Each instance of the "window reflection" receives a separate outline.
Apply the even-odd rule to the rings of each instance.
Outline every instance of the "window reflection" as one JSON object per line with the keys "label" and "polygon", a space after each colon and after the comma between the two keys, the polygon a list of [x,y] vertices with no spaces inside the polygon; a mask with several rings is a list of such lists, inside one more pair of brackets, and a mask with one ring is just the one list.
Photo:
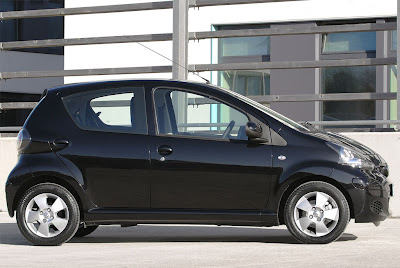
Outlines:
{"label": "window reflection", "polygon": [[376,32],[353,32],[349,33],[329,33],[323,35],[323,52],[337,52],[360,51],[376,51]]}

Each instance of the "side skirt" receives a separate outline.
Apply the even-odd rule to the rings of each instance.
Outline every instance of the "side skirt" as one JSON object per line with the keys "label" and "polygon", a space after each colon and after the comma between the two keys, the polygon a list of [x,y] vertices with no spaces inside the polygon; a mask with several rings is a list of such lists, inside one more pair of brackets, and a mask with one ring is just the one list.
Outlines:
{"label": "side skirt", "polygon": [[278,218],[277,214],[270,211],[240,210],[225,210],[221,211],[199,210],[134,210],[130,209],[104,208],[95,208],[84,213],[84,220],[86,224],[133,224],[200,224],[221,225],[266,226],[274,226],[278,225]]}

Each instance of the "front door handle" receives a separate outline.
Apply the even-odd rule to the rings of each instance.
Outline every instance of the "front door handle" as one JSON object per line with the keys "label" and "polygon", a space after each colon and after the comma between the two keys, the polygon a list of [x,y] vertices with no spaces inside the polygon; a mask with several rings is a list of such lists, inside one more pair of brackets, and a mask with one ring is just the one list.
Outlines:
{"label": "front door handle", "polygon": [[164,156],[172,154],[173,151],[171,147],[167,145],[162,145],[158,147],[157,151],[160,155]]}
{"label": "front door handle", "polygon": [[53,142],[54,146],[58,147],[59,148],[65,148],[69,146],[69,141],[65,139],[59,138],[55,139]]}

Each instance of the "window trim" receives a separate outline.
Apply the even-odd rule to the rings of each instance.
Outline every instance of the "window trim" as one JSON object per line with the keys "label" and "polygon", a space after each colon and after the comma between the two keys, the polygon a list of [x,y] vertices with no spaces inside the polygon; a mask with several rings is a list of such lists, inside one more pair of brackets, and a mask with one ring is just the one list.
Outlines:
{"label": "window trim", "polygon": [[170,86],[156,86],[151,90],[151,94],[153,113],[154,122],[153,123],[155,127],[155,135],[162,137],[173,137],[189,139],[214,141],[231,142],[229,141],[249,143],[249,140],[239,140],[224,138],[226,139],[220,138],[205,137],[197,136],[192,136],[172,134],[167,134],[159,133],[158,123],[157,118],[155,102],[154,94],[157,89],[169,89],[174,90],[181,91],[202,96],[212,99],[214,99],[228,106],[233,108],[242,113],[247,117],[248,121],[251,121],[251,117],[256,118],[255,116],[250,114],[234,104],[230,103],[229,104],[225,101],[221,100],[221,98],[203,92],[199,93],[198,91],[189,89]]}

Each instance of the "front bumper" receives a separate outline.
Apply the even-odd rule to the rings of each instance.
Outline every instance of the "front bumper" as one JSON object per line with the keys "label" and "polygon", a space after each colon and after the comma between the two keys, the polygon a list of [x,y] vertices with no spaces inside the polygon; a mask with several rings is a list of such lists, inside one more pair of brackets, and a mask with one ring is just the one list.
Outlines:
{"label": "front bumper", "polygon": [[365,176],[362,180],[366,182],[365,189],[356,189],[362,192],[362,197],[364,205],[363,208],[354,215],[355,221],[360,223],[367,222],[377,222],[385,220],[390,214],[389,205],[390,199],[393,195],[393,184],[381,173],[371,171],[373,172],[364,172]]}

